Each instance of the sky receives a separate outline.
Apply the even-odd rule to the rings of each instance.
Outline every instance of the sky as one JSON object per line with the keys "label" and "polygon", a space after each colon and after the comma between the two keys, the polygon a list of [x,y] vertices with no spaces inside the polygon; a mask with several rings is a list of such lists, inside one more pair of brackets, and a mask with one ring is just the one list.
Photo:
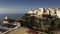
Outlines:
{"label": "sky", "polygon": [[27,13],[28,11],[28,10],[32,9],[32,10],[40,8],[60,8],[60,0],[0,0],[0,14],[11,14],[15,13],[13,14],[23,13]]}

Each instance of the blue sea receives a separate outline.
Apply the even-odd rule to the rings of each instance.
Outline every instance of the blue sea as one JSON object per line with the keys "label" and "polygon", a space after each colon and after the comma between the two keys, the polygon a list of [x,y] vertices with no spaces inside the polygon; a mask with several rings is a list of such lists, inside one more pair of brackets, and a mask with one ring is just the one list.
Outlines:
{"label": "blue sea", "polygon": [[25,15],[23,14],[0,14],[0,19],[4,19],[5,16],[7,16],[12,19],[13,18],[19,18]]}

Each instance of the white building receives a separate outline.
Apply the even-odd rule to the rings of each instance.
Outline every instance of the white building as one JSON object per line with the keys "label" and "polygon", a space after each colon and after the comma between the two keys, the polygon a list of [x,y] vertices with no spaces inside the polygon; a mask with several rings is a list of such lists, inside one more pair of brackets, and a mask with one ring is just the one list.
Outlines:
{"label": "white building", "polygon": [[35,10],[34,9],[33,14],[36,14],[37,10]]}
{"label": "white building", "polygon": [[57,15],[60,19],[60,11],[58,9],[57,14]]}
{"label": "white building", "polygon": [[28,14],[32,14],[33,12],[34,11],[30,10],[29,9]]}
{"label": "white building", "polygon": [[6,20],[10,18],[7,16],[3,19],[7,19]]}
{"label": "white building", "polygon": [[33,11],[31,10],[28,11],[28,14],[32,14],[32,13],[36,15],[37,16],[42,16],[42,14],[47,14],[47,15],[51,14],[53,16],[58,15],[56,16],[60,18],[60,9],[58,8],[40,8],[38,9]]}

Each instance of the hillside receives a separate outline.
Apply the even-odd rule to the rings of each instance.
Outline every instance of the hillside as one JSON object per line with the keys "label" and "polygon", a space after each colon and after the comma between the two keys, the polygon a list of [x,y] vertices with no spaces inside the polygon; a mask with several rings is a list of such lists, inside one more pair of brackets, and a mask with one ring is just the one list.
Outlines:
{"label": "hillside", "polygon": [[[30,13],[29,12],[25,14],[23,17],[22,16],[20,21],[21,22],[21,25],[22,27],[27,27],[34,30],[37,30],[38,31],[44,32],[48,34],[54,34],[60,30],[60,19],[59,16],[57,16],[57,14],[53,14],[53,15],[51,13],[52,11],[49,11],[50,13],[47,14],[47,13],[42,13],[42,14],[37,15],[39,12],[35,14],[35,13],[30,12]],[[43,10],[40,10],[43,11]],[[44,9],[44,8],[43,8]],[[46,9],[46,8],[45,9]],[[45,11],[46,11],[46,10]],[[34,12],[34,11],[33,11]],[[55,11],[54,11],[55,12]]]}

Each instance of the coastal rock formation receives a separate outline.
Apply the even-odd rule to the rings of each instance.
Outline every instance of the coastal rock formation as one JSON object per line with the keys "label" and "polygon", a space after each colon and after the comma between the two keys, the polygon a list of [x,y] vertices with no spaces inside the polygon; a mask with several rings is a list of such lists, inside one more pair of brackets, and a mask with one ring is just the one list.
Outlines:
{"label": "coastal rock formation", "polygon": [[6,16],[3,20],[0,21],[0,34],[6,34],[11,31],[20,27],[21,27],[20,22],[18,20],[14,19],[12,19]]}

